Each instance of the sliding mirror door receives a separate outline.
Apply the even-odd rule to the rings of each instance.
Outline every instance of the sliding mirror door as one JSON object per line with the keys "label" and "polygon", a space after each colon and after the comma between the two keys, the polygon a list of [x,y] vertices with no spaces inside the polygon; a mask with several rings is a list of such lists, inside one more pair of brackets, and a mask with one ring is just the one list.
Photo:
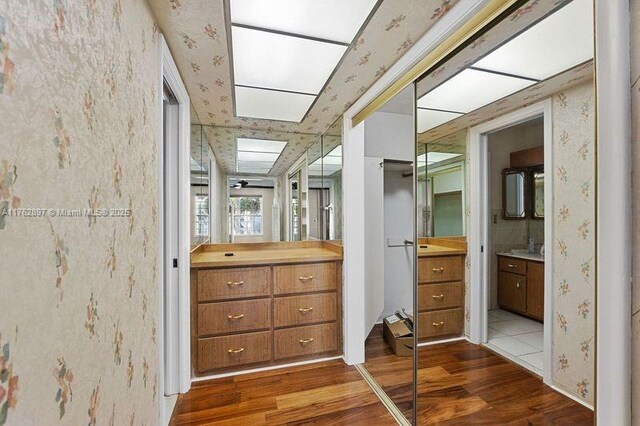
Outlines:
{"label": "sliding mirror door", "polygon": [[593,424],[595,365],[595,222],[596,154],[592,0],[546,2],[531,0],[511,9],[420,78],[416,84],[418,192],[416,224],[419,231],[418,278],[417,423],[488,424],[549,423],[570,419],[573,424]]}
{"label": "sliding mirror door", "polygon": [[386,400],[394,415],[411,423],[414,421],[414,385],[415,381],[414,356],[414,318],[416,250],[415,203],[415,109],[414,86],[410,85],[364,121],[365,143],[365,201],[366,213],[364,219],[367,232],[365,244],[367,334],[364,366],[373,383],[386,395]]}

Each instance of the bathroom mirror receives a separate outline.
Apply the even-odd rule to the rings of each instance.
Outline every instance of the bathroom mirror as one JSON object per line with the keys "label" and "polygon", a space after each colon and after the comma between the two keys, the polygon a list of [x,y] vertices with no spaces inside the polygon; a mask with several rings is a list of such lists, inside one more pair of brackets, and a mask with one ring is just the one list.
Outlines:
{"label": "bathroom mirror", "polygon": [[544,219],[544,171],[545,170],[541,169],[531,171],[531,187],[532,198],[531,219]]}
{"label": "bathroom mirror", "polygon": [[502,173],[503,177],[503,219],[507,220],[520,219],[525,219],[527,203],[526,198],[526,171],[515,169],[504,169]]}
{"label": "bathroom mirror", "polygon": [[322,215],[323,221],[323,239],[332,240],[342,240],[342,234],[342,136],[343,120],[340,116],[322,137],[322,171],[323,186],[325,189],[325,197],[323,200]]}

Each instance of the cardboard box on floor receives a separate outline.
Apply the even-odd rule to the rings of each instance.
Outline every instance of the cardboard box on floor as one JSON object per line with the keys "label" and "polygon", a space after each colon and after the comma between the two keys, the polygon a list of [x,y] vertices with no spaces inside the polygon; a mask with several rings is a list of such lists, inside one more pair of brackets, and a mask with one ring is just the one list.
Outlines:
{"label": "cardboard box on floor", "polygon": [[413,334],[411,329],[401,320],[394,315],[383,318],[383,333],[385,341],[389,344],[397,356],[413,356]]}

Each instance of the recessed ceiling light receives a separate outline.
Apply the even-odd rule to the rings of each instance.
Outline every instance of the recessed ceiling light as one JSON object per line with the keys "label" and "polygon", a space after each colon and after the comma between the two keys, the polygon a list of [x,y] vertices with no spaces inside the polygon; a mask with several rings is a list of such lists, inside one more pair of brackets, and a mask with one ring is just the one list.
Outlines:
{"label": "recessed ceiling light", "polygon": [[495,50],[474,64],[474,67],[491,70],[543,80],[575,66],[593,58],[593,0],[574,0]]}
{"label": "recessed ceiling light", "polygon": [[232,32],[234,83],[238,85],[282,90],[315,95],[319,93],[346,50],[347,46],[322,42],[234,26]]}
{"label": "recessed ceiling light", "polygon": [[443,111],[418,108],[417,113],[417,121],[418,133],[422,133],[426,131],[439,126],[463,115],[463,114],[455,112]]}
{"label": "recessed ceiling light", "polygon": [[314,96],[299,94],[236,86],[235,91],[236,112],[238,117],[245,117],[296,122],[300,122],[313,102],[315,98]]}
{"label": "recessed ceiling light", "polygon": [[265,152],[268,153],[281,153],[285,146],[286,146],[287,142],[283,141],[266,140],[245,138],[237,138],[237,150],[240,151]]}
{"label": "recessed ceiling light", "polygon": [[461,72],[426,94],[418,100],[418,107],[461,113],[468,113],[536,83],[534,81],[471,69],[466,69]]}
{"label": "recessed ceiling light", "polygon": [[271,162],[272,163],[278,159],[279,155],[278,153],[271,153],[253,152],[237,151],[237,158],[238,162],[243,161]]}
{"label": "recessed ceiling light", "polygon": [[350,43],[364,22],[376,3],[376,0],[280,0],[276,1],[254,0],[232,0],[230,5],[232,22],[247,25],[303,35]]}

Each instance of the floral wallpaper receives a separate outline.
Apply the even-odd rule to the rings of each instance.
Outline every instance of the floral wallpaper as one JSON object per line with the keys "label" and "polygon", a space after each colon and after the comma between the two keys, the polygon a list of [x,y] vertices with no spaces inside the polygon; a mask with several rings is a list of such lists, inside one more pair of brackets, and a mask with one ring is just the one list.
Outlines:
{"label": "floral wallpaper", "polygon": [[[156,71],[158,30],[146,0],[0,0],[0,195],[0,419],[0,425],[63,424],[155,424],[157,419],[156,264],[157,211],[156,140],[159,126],[156,115],[158,104]],[[81,209],[121,209],[107,212],[110,216],[87,216]]]}
{"label": "floral wallpaper", "polygon": [[[350,46],[341,64],[302,124],[234,117],[229,48],[223,0],[149,0],[167,40],[192,100],[195,122],[221,127],[240,128],[242,132],[257,131],[267,135],[273,132],[286,132],[294,134],[282,140],[294,140],[297,146],[286,150],[285,155],[278,160],[272,175],[286,171],[314,139],[303,134],[318,135],[323,133],[430,28],[456,4],[458,0],[384,0],[360,36]],[[227,173],[235,171],[235,163],[231,153],[235,151],[235,139],[224,133],[211,144],[219,161],[226,169]]]}
{"label": "floral wallpaper", "polygon": [[[632,129],[633,169],[632,178],[633,194],[633,271],[640,270],[640,166],[640,0],[630,0],[631,14],[630,24],[631,54],[631,79],[630,84],[632,108]],[[633,284],[632,313],[632,415],[633,425],[640,425],[640,280],[634,277]],[[634,272],[635,276],[639,274]]]}
{"label": "floral wallpaper", "polygon": [[560,92],[553,96],[553,139],[554,145],[553,158],[554,188],[554,242],[547,241],[547,245],[554,244],[553,297],[554,317],[552,354],[554,362],[554,383],[590,404],[594,404],[595,340],[595,259],[596,250],[595,233],[596,146],[595,141],[595,95],[593,81]]}

